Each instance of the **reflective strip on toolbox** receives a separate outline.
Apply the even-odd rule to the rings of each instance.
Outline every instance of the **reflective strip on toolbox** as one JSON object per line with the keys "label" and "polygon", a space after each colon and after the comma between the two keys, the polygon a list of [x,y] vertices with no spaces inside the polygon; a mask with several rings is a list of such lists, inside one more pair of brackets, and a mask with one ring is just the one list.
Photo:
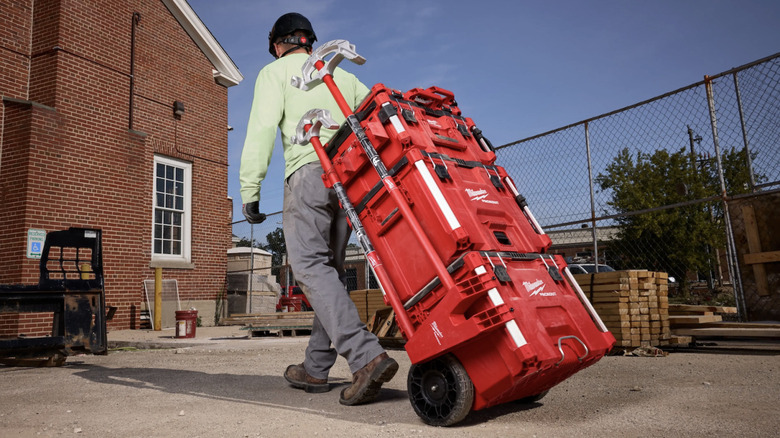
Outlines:
{"label": "reflective strip on toolbox", "polygon": [[[510,320],[505,325],[507,331],[517,347],[519,348],[527,344],[527,342],[515,320]],[[505,304],[499,292],[496,288],[492,288],[487,292],[494,306],[499,306]],[[476,275],[481,275],[487,272],[486,268],[484,266],[480,266],[475,269]]]}
{"label": "reflective strip on toolbox", "polygon": [[454,230],[460,228],[461,226],[455,215],[425,164],[422,160],[418,160],[415,165],[439,207],[446,219],[451,229]]}

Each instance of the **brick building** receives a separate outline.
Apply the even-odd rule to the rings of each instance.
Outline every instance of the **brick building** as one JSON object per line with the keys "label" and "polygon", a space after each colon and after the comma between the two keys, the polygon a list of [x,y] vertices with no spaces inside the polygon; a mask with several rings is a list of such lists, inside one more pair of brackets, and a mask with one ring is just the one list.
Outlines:
{"label": "brick building", "polygon": [[[144,297],[143,280],[154,279],[154,268],[163,267],[163,278],[177,280],[182,307],[198,307],[204,324],[213,324],[215,304],[225,282],[227,248],[231,247],[231,202],[227,195],[227,88],[243,80],[239,70],[184,0],[2,0],[0,9],[0,164],[0,283],[37,283],[38,260],[27,257],[27,230],[59,230],[73,226],[102,228],[107,305],[119,308],[108,329],[138,328]],[[3,315],[0,324],[9,325],[8,315]]]}

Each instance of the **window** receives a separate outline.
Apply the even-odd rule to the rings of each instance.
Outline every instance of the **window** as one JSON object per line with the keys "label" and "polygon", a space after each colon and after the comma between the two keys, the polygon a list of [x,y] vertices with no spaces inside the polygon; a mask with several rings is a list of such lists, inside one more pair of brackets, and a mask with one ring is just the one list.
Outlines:
{"label": "window", "polygon": [[154,207],[152,249],[152,259],[158,261],[179,261],[189,263],[190,257],[191,176],[192,170],[191,163],[160,156],[155,156],[154,165]]}

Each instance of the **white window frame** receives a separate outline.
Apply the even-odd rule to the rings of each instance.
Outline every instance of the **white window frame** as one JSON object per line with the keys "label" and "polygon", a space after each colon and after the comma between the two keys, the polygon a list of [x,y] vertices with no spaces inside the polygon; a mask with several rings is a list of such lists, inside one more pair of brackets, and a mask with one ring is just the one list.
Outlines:
{"label": "white window frame", "polygon": [[[155,154],[153,163],[152,200],[151,243],[150,248],[153,262],[191,263],[191,245],[192,191],[192,164],[193,163]],[[183,182],[184,186],[183,201],[183,208],[181,245],[181,254],[159,254],[155,253],[155,235],[157,204],[157,170],[158,164],[179,168],[183,169]]]}

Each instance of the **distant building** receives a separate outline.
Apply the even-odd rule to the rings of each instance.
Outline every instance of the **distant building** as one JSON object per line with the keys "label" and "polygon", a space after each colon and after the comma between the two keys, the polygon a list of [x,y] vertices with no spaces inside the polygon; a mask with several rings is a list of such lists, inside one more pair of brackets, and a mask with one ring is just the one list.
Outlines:
{"label": "distant building", "polygon": [[[199,309],[203,324],[213,324],[215,301],[224,288],[228,249],[231,245],[231,201],[227,198],[228,176],[227,151],[227,88],[239,83],[244,77],[185,0],[3,0],[0,4],[0,143],[0,283],[37,283],[39,261],[26,256],[28,230],[54,231],[72,226],[102,228],[107,306],[118,307],[109,329],[138,328],[144,301],[144,280],[153,279],[155,267],[163,268],[163,279],[176,280],[181,302]],[[14,322],[0,319],[0,325]]]}

